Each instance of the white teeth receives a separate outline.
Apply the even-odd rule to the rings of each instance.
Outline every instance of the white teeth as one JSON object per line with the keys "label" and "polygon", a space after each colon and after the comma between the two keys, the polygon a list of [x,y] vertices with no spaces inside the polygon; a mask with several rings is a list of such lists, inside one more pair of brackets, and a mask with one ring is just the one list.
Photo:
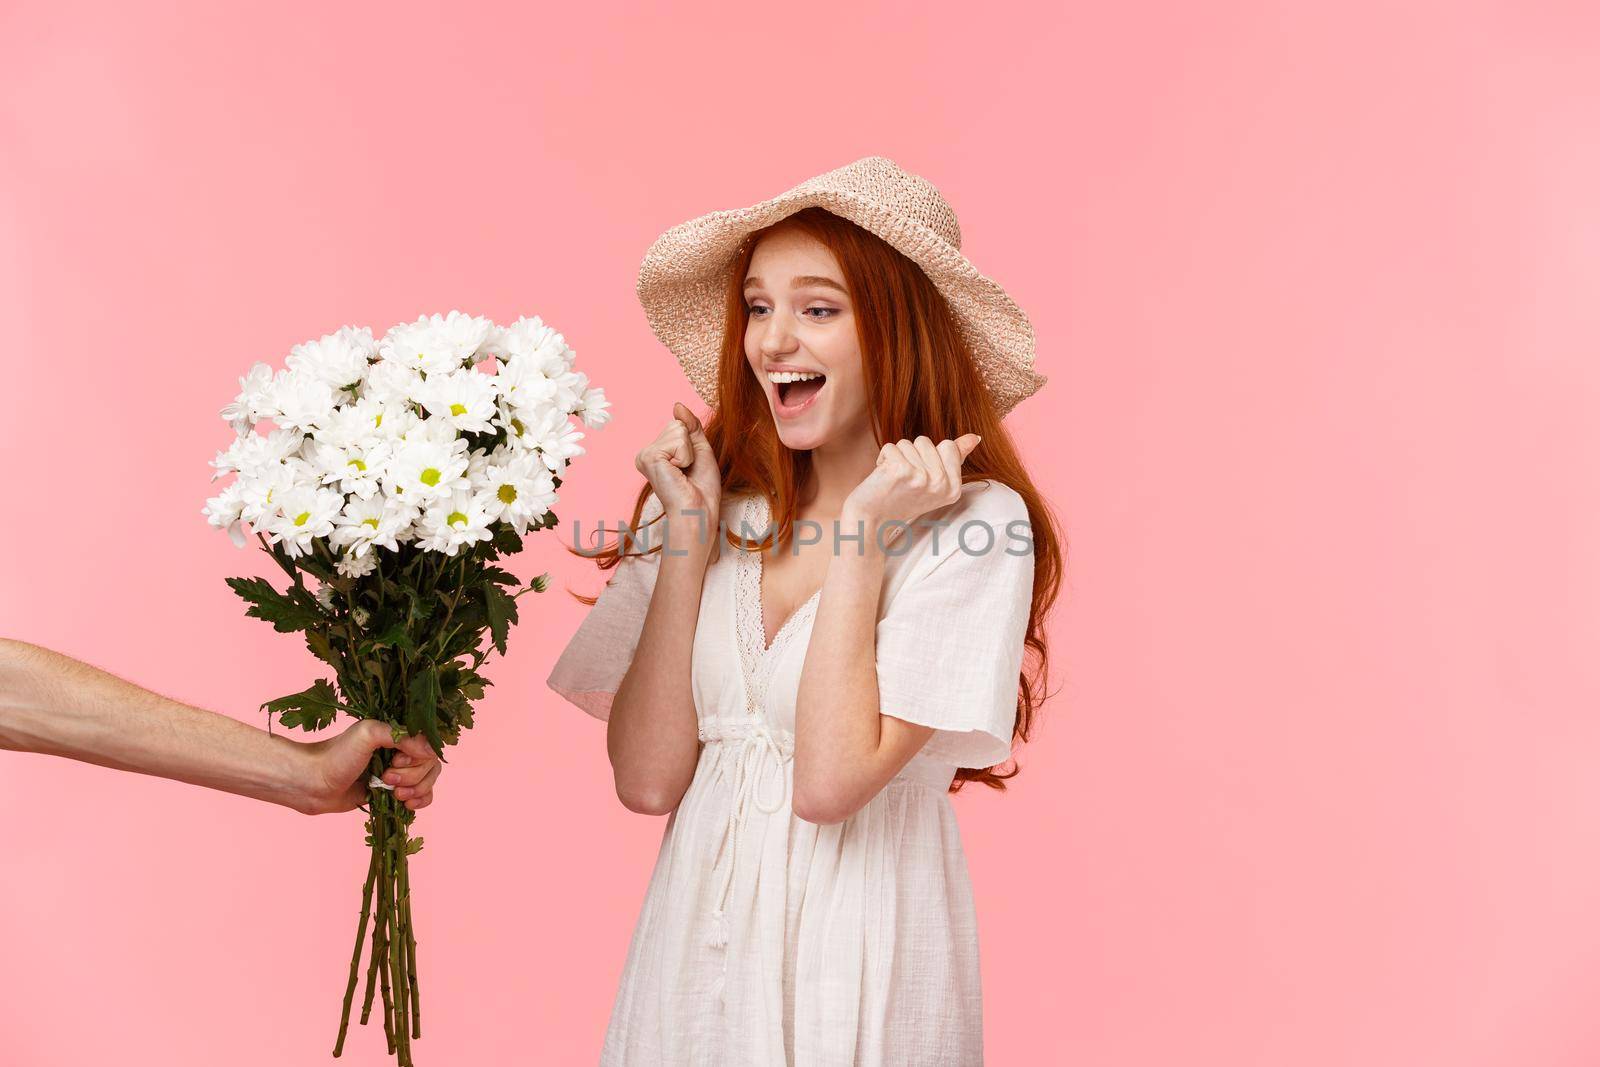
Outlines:
{"label": "white teeth", "polygon": [[822,374],[806,372],[768,372],[769,380],[775,384],[781,384],[816,379],[824,377]]}

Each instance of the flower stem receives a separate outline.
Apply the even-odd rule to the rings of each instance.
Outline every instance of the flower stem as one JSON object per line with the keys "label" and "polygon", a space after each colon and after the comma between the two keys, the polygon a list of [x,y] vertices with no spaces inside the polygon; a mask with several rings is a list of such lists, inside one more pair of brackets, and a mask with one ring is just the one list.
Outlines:
{"label": "flower stem", "polygon": [[346,1037],[354,993],[358,982],[359,968],[363,945],[366,935],[374,887],[378,872],[378,855],[373,852],[363,891],[362,908],[346,991],[344,996],[339,1029],[333,1056],[337,1058],[341,1055]]}
{"label": "flower stem", "polygon": [[380,929],[383,919],[381,903],[374,916],[373,946],[371,951],[362,1011],[360,1021],[362,1025],[368,1025],[374,996],[381,952],[379,947],[381,943]]}
{"label": "flower stem", "polygon": [[409,859],[402,862],[401,871],[401,896],[402,924],[405,931],[405,940],[407,955],[408,980],[411,993],[412,1037],[421,1038],[420,1005],[420,994],[417,982],[417,945],[412,919],[409,884]]}
{"label": "flower stem", "polygon": [[405,831],[399,815],[393,817],[394,831],[385,850],[384,860],[392,929],[396,935],[390,939],[389,949],[390,955],[389,965],[394,985],[394,1028],[399,1067],[410,1067],[410,1043],[409,997],[405,964],[404,931],[401,918],[398,888],[399,871],[405,857]]}
{"label": "flower stem", "polygon": [[381,943],[375,946],[378,963],[380,986],[384,1010],[384,1025],[388,1053],[392,1055],[396,1052],[393,999],[390,984],[389,951],[392,909],[392,887],[388,875],[388,858],[389,820],[387,816],[387,801],[383,798],[376,798],[375,807],[380,813],[377,822],[382,828],[381,834],[375,836],[374,847],[380,849],[380,901],[379,908],[382,918],[381,930],[384,936]]}

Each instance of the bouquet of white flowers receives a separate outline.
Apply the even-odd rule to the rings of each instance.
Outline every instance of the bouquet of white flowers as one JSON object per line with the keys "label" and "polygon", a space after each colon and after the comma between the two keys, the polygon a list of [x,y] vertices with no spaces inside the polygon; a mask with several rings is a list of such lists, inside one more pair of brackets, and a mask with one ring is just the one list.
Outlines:
{"label": "bouquet of white flowers", "polygon": [[[320,731],[341,711],[389,723],[396,738],[422,734],[440,756],[472,723],[472,704],[491,683],[479,671],[490,645],[503,656],[518,596],[546,588],[547,575],[522,584],[494,561],[520,550],[522,535],[557,524],[552,508],[568,462],[583,452],[571,416],[594,428],[610,418],[603,392],[576,370],[564,337],[533,316],[504,327],[454,311],[395,326],[376,342],[369,329],[348,327],[293,348],[282,371],[257,362],[241,380],[241,394],[220,412],[238,436],[214,461],[214,480],[234,471],[238,476],[205,504],[205,516],[243,548],[248,527],[292,582],[282,593],[263,578],[230,578],[227,583],[250,605],[247,614],[271,622],[280,632],[302,632],[310,651],[332,669],[337,686],[319,678],[309,689],[261,705],[286,726]],[[382,780],[392,753],[381,749],[372,759],[365,828],[371,857],[334,1057],[342,1052],[370,916],[372,937],[361,1023],[369,1019],[376,986],[381,987],[389,1052],[410,1066],[410,1039],[422,1035],[407,863],[424,842],[407,834],[414,816]]]}

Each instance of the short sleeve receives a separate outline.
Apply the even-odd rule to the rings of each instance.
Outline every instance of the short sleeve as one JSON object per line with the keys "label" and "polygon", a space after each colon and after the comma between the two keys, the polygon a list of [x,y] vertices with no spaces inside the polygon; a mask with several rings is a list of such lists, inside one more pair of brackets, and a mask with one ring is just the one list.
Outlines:
{"label": "short sleeve", "polygon": [[937,551],[924,558],[893,597],[876,630],[876,662],[881,713],[936,729],[920,754],[957,767],[986,768],[1009,760],[1033,587],[1034,555],[1027,506],[1020,494],[1002,483],[989,481],[939,533]]}
{"label": "short sleeve", "polygon": [[[628,553],[613,569],[610,578],[556,662],[546,682],[548,687],[595,718],[607,721],[613,698],[632,662],[654,590],[661,553],[640,554],[644,548],[661,543],[659,536],[650,535],[636,546],[623,542]],[[658,498],[652,493],[647,499],[640,523],[647,522],[663,512]]]}

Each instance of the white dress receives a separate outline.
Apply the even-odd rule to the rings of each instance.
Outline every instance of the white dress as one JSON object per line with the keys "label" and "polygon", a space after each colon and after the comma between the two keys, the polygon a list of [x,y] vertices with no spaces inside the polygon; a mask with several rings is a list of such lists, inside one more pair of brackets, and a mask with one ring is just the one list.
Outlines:
{"label": "white dress", "polygon": [[[761,614],[761,554],[723,547],[707,570],[693,648],[692,687],[702,745],[694,778],[667,822],[627,955],[601,1053],[601,1067],[832,1067],[898,1065],[966,1067],[983,1062],[978,933],[967,867],[948,787],[958,766],[987,767],[1008,759],[1034,574],[1025,502],[1009,485],[989,480],[965,484],[960,500],[929,514],[890,546],[875,638],[879,701],[883,713],[938,729],[920,752],[865,807],[839,824],[817,825],[790,812],[796,694],[820,590],[790,616],[767,649]],[[661,554],[623,559],[554,667],[547,685],[602,721],[635,652]],[[771,522],[765,498],[744,493],[723,501],[722,520],[736,535],[762,536]],[[660,514],[660,502],[651,494],[643,516]]]}

